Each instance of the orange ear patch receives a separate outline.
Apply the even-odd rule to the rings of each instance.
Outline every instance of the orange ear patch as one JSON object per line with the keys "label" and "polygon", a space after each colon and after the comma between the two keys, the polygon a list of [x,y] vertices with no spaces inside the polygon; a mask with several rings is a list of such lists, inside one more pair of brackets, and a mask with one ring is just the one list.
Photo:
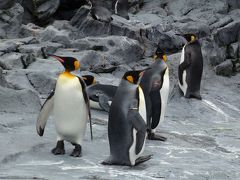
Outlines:
{"label": "orange ear patch", "polygon": [[75,61],[74,64],[75,70],[79,69],[80,68],[80,64],[79,61]]}
{"label": "orange ear patch", "polygon": [[132,83],[134,82],[133,77],[134,76],[127,76],[127,80]]}
{"label": "orange ear patch", "polygon": [[166,63],[167,60],[167,56],[165,55],[163,55],[162,58]]}

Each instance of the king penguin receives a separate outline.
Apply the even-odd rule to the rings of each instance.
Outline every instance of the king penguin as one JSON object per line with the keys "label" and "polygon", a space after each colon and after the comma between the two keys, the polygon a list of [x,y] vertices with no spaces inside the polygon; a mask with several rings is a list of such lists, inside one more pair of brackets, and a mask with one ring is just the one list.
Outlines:
{"label": "king penguin", "polygon": [[[57,134],[57,146],[51,151],[55,155],[60,155],[65,154],[64,144],[64,140],[72,143],[75,147],[71,154],[71,156],[77,157],[81,156],[82,148],[82,142],[85,132],[88,119],[91,120],[90,108],[89,107],[89,100],[85,89],[86,87],[85,83],[81,78],[74,75],[70,72],[80,68],[80,64],[78,60],[72,57],[63,57],[54,55],[50,55],[56,59],[64,65],[65,71],[60,74],[57,80],[56,86],[43,105],[40,112],[38,117],[36,126],[37,132],[40,136],[43,136],[46,123],[49,116],[52,111]],[[91,126],[91,121],[90,122],[90,128]]]}
{"label": "king penguin", "polygon": [[162,123],[164,119],[166,109],[168,100],[169,92],[169,72],[168,67],[166,63],[167,59],[167,57],[162,50],[158,47],[153,58],[154,58],[155,62],[143,73],[143,76],[141,80],[140,85],[142,88],[145,96],[147,111],[148,132],[148,139],[153,140],[157,140],[164,141],[167,139],[166,138],[155,133],[155,131],[160,122]]}
{"label": "king penguin", "polygon": [[179,86],[181,90],[186,98],[195,98],[201,100],[200,89],[202,75],[203,69],[203,58],[200,44],[195,34],[187,34],[183,36],[186,38],[187,42],[184,46],[182,50],[181,58],[179,68],[178,67]]}
{"label": "king penguin", "polygon": [[144,150],[147,133],[146,114],[146,106],[143,92],[141,88],[138,84],[138,81],[142,71],[130,71],[125,73],[122,79],[114,97],[111,105],[109,113],[108,128],[108,133],[110,149],[110,157],[106,160],[101,163],[107,165],[121,165],[134,166],[138,164],[146,161],[150,159],[152,155],[145,156],[141,156]]}

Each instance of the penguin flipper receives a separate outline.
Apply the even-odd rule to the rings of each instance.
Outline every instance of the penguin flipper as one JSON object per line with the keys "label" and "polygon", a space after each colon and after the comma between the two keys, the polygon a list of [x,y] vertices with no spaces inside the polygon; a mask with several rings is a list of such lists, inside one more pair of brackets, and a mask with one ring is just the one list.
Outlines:
{"label": "penguin flipper", "polygon": [[147,156],[142,156],[136,159],[135,164],[135,166],[146,161],[150,160],[152,157],[152,155],[145,155]]}
{"label": "penguin flipper", "polygon": [[54,90],[53,90],[48,97],[44,103],[42,107],[38,116],[37,123],[36,122],[36,127],[37,133],[40,135],[38,136],[43,136],[45,127],[46,124],[51,112],[52,112],[53,106],[53,104]]}
{"label": "penguin flipper", "polygon": [[110,107],[108,102],[109,100],[109,99],[106,95],[102,94],[100,95],[99,96],[99,104],[100,106],[104,111],[109,112]]}
{"label": "penguin flipper", "polygon": [[156,91],[151,91],[149,95],[151,100],[151,108],[152,112],[151,110],[152,118],[151,125],[151,129],[155,129],[158,125],[160,120],[161,112],[161,98],[160,93],[157,89]]}
{"label": "penguin flipper", "polygon": [[138,154],[140,153],[144,144],[146,136],[147,128],[146,124],[142,117],[139,113],[137,109],[130,109],[130,111],[128,113],[128,117],[129,121],[131,121],[133,125],[133,127],[137,130],[136,139],[136,146],[135,153]]}
{"label": "penguin flipper", "polygon": [[85,82],[79,77],[78,78],[80,83],[82,87],[82,90],[84,98],[88,111],[89,117],[90,127],[91,139],[93,139],[92,128],[91,114],[90,107],[90,103],[88,95],[87,96],[86,86]]}
{"label": "penguin flipper", "polygon": [[178,70],[178,74],[179,80],[181,85],[183,85],[183,78],[182,80],[183,71],[187,69],[191,64],[191,54],[186,52],[185,51],[184,58],[184,62],[179,65]]}

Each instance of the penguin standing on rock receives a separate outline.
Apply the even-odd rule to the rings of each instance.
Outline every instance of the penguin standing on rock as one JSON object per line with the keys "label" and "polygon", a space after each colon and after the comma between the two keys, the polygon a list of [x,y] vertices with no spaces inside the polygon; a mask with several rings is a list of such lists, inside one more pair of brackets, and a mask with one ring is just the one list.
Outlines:
{"label": "penguin standing on rock", "polygon": [[[45,102],[39,114],[36,126],[37,132],[40,136],[43,136],[46,123],[49,116],[53,110],[53,115],[56,129],[57,133],[57,146],[51,151],[55,155],[60,155],[65,154],[64,144],[64,140],[69,142],[76,147],[71,154],[71,156],[77,157],[81,156],[82,145],[82,141],[84,136],[88,119],[90,120],[90,129],[91,127],[91,117],[89,105],[89,100],[85,88],[85,83],[81,78],[71,74],[71,72],[80,68],[80,64],[78,60],[72,57],[62,57],[54,55],[50,55],[55,58],[60,62],[61,62],[65,69],[65,71],[59,75],[56,85],[55,89],[50,95]],[[92,130],[91,133],[92,136]]]}
{"label": "penguin standing on rock", "polygon": [[108,133],[110,148],[110,157],[106,160],[101,163],[107,165],[121,165],[134,166],[140,163],[142,163],[150,159],[152,155],[145,156],[141,156],[144,150],[147,133],[146,114],[146,108],[144,96],[143,92],[141,88],[138,84],[138,80],[141,75],[141,71],[130,71],[125,73],[123,77],[117,90],[111,105],[109,113],[108,129]]}
{"label": "penguin standing on rock", "polygon": [[186,98],[195,98],[201,100],[200,89],[202,75],[203,69],[203,58],[200,44],[195,34],[186,34],[184,36],[187,41],[182,50],[182,53],[179,68],[178,67],[179,86],[181,90]]}
{"label": "penguin standing on rock", "polygon": [[141,80],[140,85],[142,88],[145,96],[147,111],[147,120],[149,132],[148,133],[148,139],[153,140],[167,141],[166,140],[166,138],[155,133],[155,130],[158,125],[163,122],[169,94],[169,72],[168,67],[166,63],[167,57],[159,47],[158,47],[154,56],[154,58],[155,62],[150,66],[148,70],[145,71]]}

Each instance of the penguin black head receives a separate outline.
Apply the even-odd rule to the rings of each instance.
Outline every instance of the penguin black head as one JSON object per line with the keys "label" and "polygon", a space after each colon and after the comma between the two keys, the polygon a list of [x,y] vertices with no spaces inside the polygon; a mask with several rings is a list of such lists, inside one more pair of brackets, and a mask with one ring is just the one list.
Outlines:
{"label": "penguin black head", "polygon": [[60,62],[61,62],[67,72],[68,70],[69,72],[72,71],[76,70],[80,68],[80,64],[79,62],[76,58],[70,57],[65,57],[53,55],[48,55],[53,57],[55,58]]}
{"label": "penguin black head", "polygon": [[194,34],[190,33],[188,34],[184,34],[183,37],[189,42],[194,42],[197,38],[198,37]]}
{"label": "penguin black head", "polygon": [[94,76],[90,75],[86,75],[82,76],[82,77],[86,85],[89,86],[95,84],[96,84],[96,78]]}
{"label": "penguin black head", "polygon": [[133,84],[137,84],[139,80],[139,78],[143,75],[143,71],[129,71],[125,73],[122,79],[124,79]]}
{"label": "penguin black head", "polygon": [[156,50],[154,55],[153,56],[154,61],[155,60],[160,59],[164,60],[166,62],[167,61],[167,57],[163,50],[159,48],[159,45],[157,49],[158,50]]}

